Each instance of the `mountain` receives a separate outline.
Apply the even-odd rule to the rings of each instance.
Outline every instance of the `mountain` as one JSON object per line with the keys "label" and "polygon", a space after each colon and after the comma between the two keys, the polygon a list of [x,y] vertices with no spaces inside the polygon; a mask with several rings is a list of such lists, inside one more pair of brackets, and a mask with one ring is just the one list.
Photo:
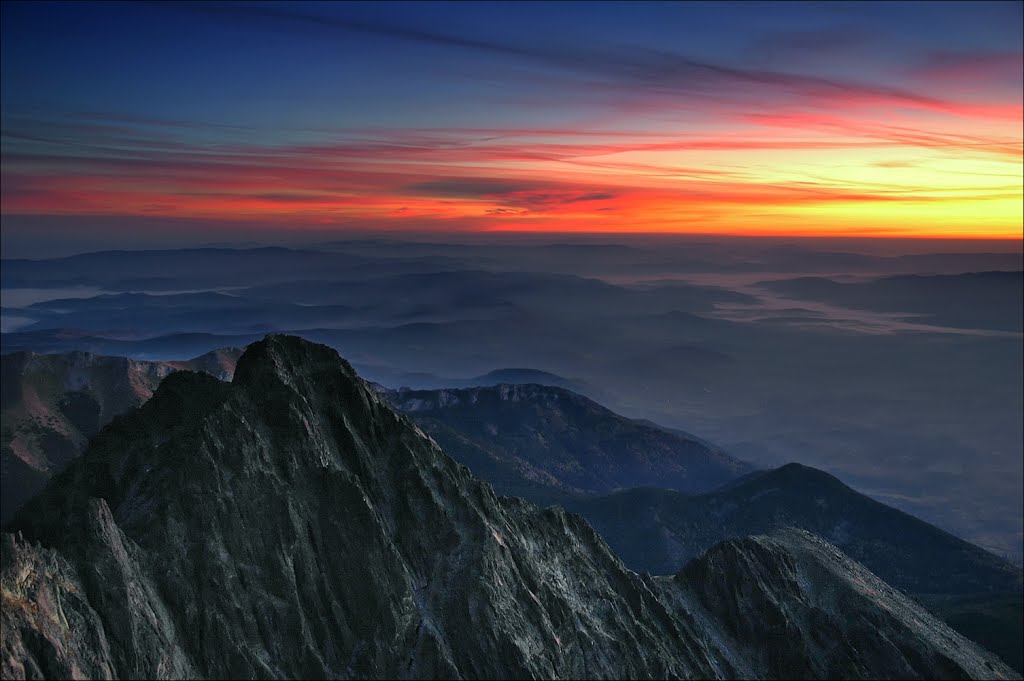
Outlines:
{"label": "mountain", "polygon": [[0,676],[7,677],[159,677],[590,678],[1014,677],[1012,671],[830,545],[798,530],[718,544],[671,579],[629,572],[581,517],[496,495],[378,398],[332,350],[294,338],[273,336],[250,346],[239,360],[231,384],[185,370],[166,377],[150,401],[109,424],[74,462],[19,513],[1,542]]}
{"label": "mountain", "polygon": [[563,506],[586,517],[631,568],[659,574],[673,574],[683,562],[699,555],[715,544],[730,538],[769,532],[779,527],[796,526],[828,540],[890,584],[909,593],[940,594],[1021,591],[1022,570],[1010,562],[912,516],[867,497],[820,470],[794,463],[767,472],[758,471],[710,493],[689,496],[659,489],[634,489],[604,497],[563,499]]}
{"label": "mountain", "polygon": [[546,371],[527,368],[504,368],[491,371],[485,374],[468,379],[463,379],[461,387],[492,386],[506,384],[533,384],[560,387],[576,392],[591,392],[595,389],[582,381],[571,379]]}
{"label": "mountain", "polygon": [[[653,430],[659,439],[674,435],[685,443],[681,456],[692,455],[694,445],[716,452],[714,447],[684,432],[663,429],[646,421],[630,421],[566,391],[532,386],[504,388],[507,401],[502,401],[502,389],[466,391],[383,391],[395,407],[404,410],[452,456],[502,493],[520,496],[542,505],[558,505],[584,516],[631,569],[666,576],[720,541],[768,532],[787,526],[798,527],[827,539],[887,581],[909,593],[942,595],[922,601],[954,628],[999,654],[1021,672],[1019,649],[1009,644],[1024,634],[1020,619],[1009,616],[1021,590],[1021,568],[995,555],[912,516],[867,497],[820,470],[796,464],[748,473],[709,493],[711,480],[689,488],[706,494],[689,495],[663,488],[674,484],[685,490],[693,480],[674,481],[669,470],[672,460],[655,461],[654,473],[645,479],[618,479],[622,486],[651,485],[604,495],[600,485],[567,485],[567,469],[579,477],[595,459],[600,463],[631,461],[631,452],[646,446]],[[607,437],[609,432],[620,434],[622,441]],[[586,453],[596,450],[600,456],[587,458]]]}
{"label": "mountain", "polygon": [[112,356],[129,356],[135,359],[160,361],[192,354],[198,355],[214,351],[217,347],[244,346],[261,338],[266,332],[254,332],[245,334],[225,335],[202,333],[177,333],[135,340],[106,337],[77,329],[62,328],[31,331],[17,331],[0,335],[0,349],[6,354],[21,352],[35,352],[51,354],[76,352]]}
{"label": "mountain", "polygon": [[462,389],[382,391],[386,399],[397,409],[407,414],[452,456],[506,494],[521,494],[539,501],[540,487],[573,493],[602,494],[619,489],[642,486],[656,486],[690,492],[709,490],[752,470],[751,466],[694,437],[621,416],[585,397],[559,387],[532,384],[503,385]]}
{"label": "mountain", "polygon": [[427,372],[406,371],[390,366],[368,363],[353,364],[358,367],[361,376],[365,379],[389,388],[400,389],[427,390],[494,386],[504,384],[534,384],[560,387],[599,399],[603,393],[599,388],[583,380],[567,378],[551,372],[529,368],[501,368],[468,378],[458,378],[434,374]]}
{"label": "mountain", "polygon": [[819,277],[808,277],[760,282],[759,285],[787,296],[825,301],[845,306],[889,312],[900,312],[919,317],[921,322],[961,328],[975,328],[1024,332],[1024,271],[988,271],[948,275],[897,275],[864,282],[845,283]]}
{"label": "mountain", "polygon": [[187,361],[151,362],[79,352],[57,355],[18,352],[1,356],[2,374],[0,378],[0,465],[2,469],[0,522],[6,522],[23,503],[42,488],[48,478],[59,471],[83,451],[88,440],[115,417],[149,399],[161,380],[171,372],[185,369],[205,372],[221,379],[229,379],[241,350],[227,347]]}
{"label": "mountain", "polygon": [[74,329],[80,333],[117,338],[135,339],[182,333],[203,333],[215,328],[219,334],[257,333],[279,328],[305,328],[349,322],[355,313],[354,309],[344,305],[314,305],[248,299],[240,295],[208,291],[202,292],[154,295],[142,293],[105,294],[89,298],[60,298],[38,302],[21,308],[7,308],[3,311],[32,321],[22,327],[24,333],[58,329]]}
{"label": "mountain", "polygon": [[[231,349],[212,352],[187,362],[155,362],[103,356],[79,352],[55,355],[21,352],[3,355],[3,398],[1,442],[4,471],[2,521],[8,520],[13,512],[42,487],[46,479],[83,450],[88,439],[115,416],[147,400],[160,380],[172,371],[184,368],[205,371],[219,378],[229,378],[240,350]],[[664,472],[685,489],[705,489],[750,469],[725,457],[722,465],[713,447],[679,434],[666,434],[651,424],[634,423],[568,391],[549,390],[538,385],[533,392],[547,401],[507,415],[506,422],[516,424],[527,452],[508,454],[488,449],[483,457],[497,457],[490,470],[473,470],[494,483],[503,478],[496,471],[508,468],[507,480],[525,481],[519,471],[525,459],[539,460],[556,456],[571,461],[571,457],[596,434],[605,433],[586,454],[610,459],[603,468],[614,468],[612,485],[588,481],[586,490],[599,492],[658,480]],[[667,449],[669,460],[649,474],[634,475],[631,469],[641,456],[655,459]],[[537,376],[546,372],[513,369],[494,372],[485,376]],[[458,448],[461,436],[444,438],[437,423],[432,432],[448,447]],[[506,485],[503,492],[528,494],[531,483]],[[701,456],[711,457],[710,472],[691,469]],[[523,474],[548,481],[535,466]],[[474,409],[481,416],[489,400],[475,403]],[[531,440],[550,442],[545,449],[535,449]],[[509,447],[505,433],[496,439],[502,447]],[[551,424],[560,424],[561,433],[547,432]],[[544,409],[560,409],[566,413],[543,413]],[[500,459],[502,455],[514,461],[510,464]],[[525,397],[524,388],[515,393]],[[463,454],[466,463],[473,457]]]}
{"label": "mountain", "polygon": [[47,288],[84,285],[113,290],[178,290],[246,285],[253,281],[276,281],[303,273],[307,275],[336,273],[369,262],[366,258],[351,257],[340,253],[328,253],[276,247],[263,247],[254,249],[194,248],[161,250],[103,251],[45,260],[5,259],[0,274],[0,285],[4,288]]}

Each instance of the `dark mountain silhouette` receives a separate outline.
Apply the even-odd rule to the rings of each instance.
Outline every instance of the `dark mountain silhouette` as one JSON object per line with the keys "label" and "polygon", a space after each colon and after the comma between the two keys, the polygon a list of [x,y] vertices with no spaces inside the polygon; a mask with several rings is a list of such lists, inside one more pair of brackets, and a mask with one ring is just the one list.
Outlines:
{"label": "dark mountain silhouette", "polygon": [[461,385],[465,387],[482,387],[506,384],[534,384],[561,387],[577,392],[594,390],[594,388],[581,381],[568,378],[546,371],[528,368],[505,368],[493,370],[482,375],[462,380]]}
{"label": "dark mountain silhouette", "polygon": [[46,260],[9,259],[3,261],[0,283],[4,288],[91,285],[113,290],[175,290],[247,284],[254,280],[277,281],[281,277],[293,278],[300,271],[308,276],[333,273],[366,263],[368,259],[339,254],[275,247],[248,249],[210,248],[193,248],[164,250],[104,251]]}
{"label": "dark mountain silhouette", "polygon": [[558,387],[528,384],[459,389],[382,391],[392,406],[406,413],[456,459],[507,494],[521,494],[542,502],[540,485],[565,492],[599,494],[625,488],[654,485],[684,491],[706,491],[753,470],[751,466],[694,437],[623,417],[576,393]]}
{"label": "dark mountain silhouette", "polygon": [[795,526],[821,536],[897,588],[914,593],[959,594],[1021,590],[1021,570],[1012,563],[910,515],[862,495],[823,471],[794,463],[769,471],[755,472],[710,493],[689,496],[662,489],[633,489],[605,497],[565,499],[564,506],[587,517],[629,566],[656,574],[673,574],[683,562],[697,556],[724,539],[764,533],[780,527]]}
{"label": "dark mountain silhouette", "polygon": [[559,388],[531,385],[453,390],[382,390],[393,406],[409,415],[451,455],[505,494],[517,494],[540,504],[559,504],[585,516],[632,568],[658,574],[670,574],[717,542],[788,526],[800,527],[827,539],[894,585],[911,592],[947,594],[1019,590],[1022,572],[1008,561],[903,512],[869,498],[822,471],[793,463],[771,471],[756,471],[695,436],[619,416],[584,397]]}
{"label": "dark mountain silhouette", "polygon": [[346,305],[328,305],[316,306],[249,299],[241,296],[215,292],[156,295],[140,293],[125,293],[87,298],[47,300],[14,310],[14,314],[32,318],[34,323],[24,328],[23,333],[70,328],[86,333],[130,340],[179,333],[203,333],[215,328],[221,333],[250,333],[283,328],[307,328],[349,322],[358,311]]}
{"label": "dark mountain silhouette", "polygon": [[294,338],[269,337],[244,352],[230,384],[185,370],[166,377],[150,401],[109,424],[78,459],[21,511],[2,538],[0,672],[5,677],[386,677],[591,678],[1013,677],[1013,672],[833,547],[796,530],[719,544],[672,578],[651,578],[627,570],[579,516],[495,495],[371,392],[333,350]]}
{"label": "dark mountain silhouette", "polygon": [[87,442],[115,417],[149,399],[161,380],[172,372],[184,369],[205,372],[222,379],[229,379],[241,350],[236,348],[224,348],[187,361],[151,362],[79,352],[51,355],[26,352],[11,353],[0,357],[0,470],[0,522],[6,522],[21,505],[39,491],[50,477],[59,472],[85,449]]}
{"label": "dark mountain silhouette", "polygon": [[949,275],[900,275],[882,278],[867,282],[843,283],[820,277],[806,277],[760,283],[760,285],[788,296],[818,300],[851,307],[914,315],[916,321],[953,327],[1024,331],[1024,271],[989,271]]}
{"label": "dark mountain silhouette", "polygon": [[431,390],[453,388],[484,387],[505,384],[535,384],[561,387],[593,397],[602,395],[601,389],[583,380],[568,378],[552,372],[530,368],[501,368],[467,378],[448,377],[426,372],[413,372],[398,370],[387,366],[362,363],[358,367],[361,375],[366,379],[391,389]]}
{"label": "dark mountain silhouette", "polygon": [[192,355],[202,355],[219,347],[234,346],[245,346],[267,334],[260,332],[236,335],[223,335],[203,333],[178,333],[139,340],[111,338],[76,329],[62,328],[49,330],[14,332],[0,335],[0,347],[5,354],[20,352],[34,352],[51,354],[77,352],[114,356],[129,356],[135,359],[160,360]]}

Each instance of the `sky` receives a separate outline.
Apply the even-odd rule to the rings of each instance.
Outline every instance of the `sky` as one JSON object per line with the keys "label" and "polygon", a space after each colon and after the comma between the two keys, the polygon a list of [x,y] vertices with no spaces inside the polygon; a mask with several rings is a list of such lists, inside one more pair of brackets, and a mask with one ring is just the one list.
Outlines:
{"label": "sky", "polygon": [[371,232],[578,232],[844,236],[1021,238],[1024,155],[1022,2],[427,3],[3,2],[2,7],[0,202],[5,242],[192,231],[246,235],[256,229]]}

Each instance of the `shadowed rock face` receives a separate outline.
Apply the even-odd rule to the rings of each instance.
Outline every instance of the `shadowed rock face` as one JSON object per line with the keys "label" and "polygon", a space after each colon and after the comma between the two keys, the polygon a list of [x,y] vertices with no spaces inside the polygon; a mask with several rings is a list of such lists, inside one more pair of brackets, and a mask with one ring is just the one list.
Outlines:
{"label": "shadowed rock face", "polygon": [[241,349],[226,347],[187,361],[147,361],[77,352],[56,355],[19,352],[3,355],[0,388],[0,463],[3,475],[0,485],[0,522],[7,522],[24,503],[45,486],[46,481],[84,451],[89,439],[116,416],[148,400],[163,378],[177,370],[201,371],[229,381]]}
{"label": "shadowed rock face", "polygon": [[[29,676],[265,678],[389,677],[532,678],[794,677],[839,672],[850,677],[1012,677],[1014,673],[824,543],[800,532],[725,543],[672,578],[643,577],[626,569],[580,517],[494,494],[372,393],[334,351],[296,338],[271,336],[246,350],[229,385],[202,374],[179,372],[167,377],[149,402],[103,429],[86,452],[23,509],[2,539],[0,676]],[[855,628],[851,612],[880,626]]]}

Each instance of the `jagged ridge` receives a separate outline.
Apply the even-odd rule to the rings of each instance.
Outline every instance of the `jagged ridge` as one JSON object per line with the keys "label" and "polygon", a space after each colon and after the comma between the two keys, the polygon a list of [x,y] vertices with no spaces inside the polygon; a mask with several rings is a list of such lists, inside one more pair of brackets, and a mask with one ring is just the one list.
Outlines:
{"label": "jagged ridge", "polygon": [[[713,552],[675,579],[642,577],[626,569],[582,518],[557,509],[540,510],[518,499],[498,497],[376,397],[333,350],[294,338],[273,336],[251,346],[239,362],[232,385],[186,371],[171,375],[143,407],[114,421],[73,464],[19,514],[13,526],[23,537],[3,536],[1,664],[2,676],[177,677],[384,677],[619,678],[805,676],[836,670],[847,676],[879,676],[897,668],[914,677],[1013,675],[1010,670],[911,603],[894,603],[877,578],[840,556],[833,571],[860,575],[865,584],[833,580],[816,590],[807,580],[772,578],[777,570],[740,543],[724,558]],[[832,650],[786,642],[793,652],[776,660],[757,626],[735,630],[735,616],[756,624],[772,603],[782,603],[795,629],[814,616],[844,634],[843,609],[819,607],[871,588],[892,611],[879,635],[858,631],[854,647]],[[794,574],[813,574],[822,558],[800,543],[815,541],[803,535],[770,540]],[[724,593],[751,593],[723,616]],[[943,636],[917,635],[912,619]]]}

